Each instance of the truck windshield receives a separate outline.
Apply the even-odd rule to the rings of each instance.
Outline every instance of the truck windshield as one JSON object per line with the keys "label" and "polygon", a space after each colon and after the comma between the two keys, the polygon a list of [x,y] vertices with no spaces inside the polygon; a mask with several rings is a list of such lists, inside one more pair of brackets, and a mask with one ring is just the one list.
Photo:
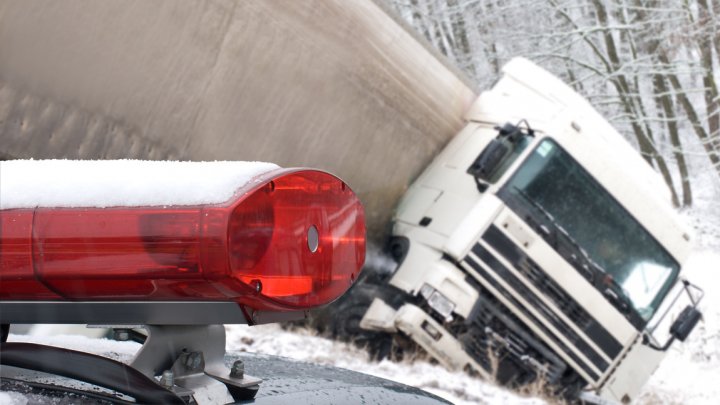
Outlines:
{"label": "truck windshield", "polygon": [[[549,230],[554,229],[554,240],[563,237],[570,240],[579,255],[588,259],[594,268],[610,276],[623,300],[628,301],[638,315],[646,322],[650,319],[679,273],[679,265],[655,239],[583,168],[565,151],[551,139],[546,139],[541,142],[498,194],[508,207],[524,218],[545,226],[548,231],[544,238],[551,234]],[[556,242],[554,248],[558,250]]]}

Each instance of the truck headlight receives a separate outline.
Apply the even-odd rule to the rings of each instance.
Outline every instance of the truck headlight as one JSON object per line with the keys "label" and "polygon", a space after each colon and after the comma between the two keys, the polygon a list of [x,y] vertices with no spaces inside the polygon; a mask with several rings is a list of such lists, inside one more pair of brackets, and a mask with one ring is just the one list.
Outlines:
{"label": "truck headlight", "polygon": [[427,299],[428,305],[447,321],[453,321],[452,313],[456,305],[441,293],[425,283],[420,290],[420,295]]}

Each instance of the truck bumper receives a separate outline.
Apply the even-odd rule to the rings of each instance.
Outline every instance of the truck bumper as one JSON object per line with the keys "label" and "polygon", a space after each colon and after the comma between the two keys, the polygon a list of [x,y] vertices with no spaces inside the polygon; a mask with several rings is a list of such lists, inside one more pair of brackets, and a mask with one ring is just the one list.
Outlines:
{"label": "truck bumper", "polygon": [[411,304],[404,304],[397,311],[380,299],[375,298],[359,325],[364,329],[379,330],[390,332],[402,332],[411,338],[433,357],[446,367],[453,370],[464,370],[468,368],[480,374],[487,379],[491,377],[484,368],[483,368],[464,351],[459,341],[455,338],[441,325],[420,308]]}

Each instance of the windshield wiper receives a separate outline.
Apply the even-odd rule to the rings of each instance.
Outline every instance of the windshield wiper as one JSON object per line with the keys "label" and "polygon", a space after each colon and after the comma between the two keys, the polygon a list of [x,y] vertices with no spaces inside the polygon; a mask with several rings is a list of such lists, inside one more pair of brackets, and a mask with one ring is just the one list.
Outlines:
{"label": "windshield wiper", "polygon": [[561,226],[542,204],[534,199],[525,191],[516,186],[513,186],[514,191],[539,212],[545,219],[548,224],[537,221],[529,215],[526,219],[530,219],[536,226],[545,240],[559,253],[563,256],[560,245],[560,239],[564,239],[565,245],[569,245],[572,251],[569,258],[585,272],[585,277],[618,309],[629,318],[631,312],[635,310],[628,295],[622,286],[604,268],[594,261],[572,236]]}

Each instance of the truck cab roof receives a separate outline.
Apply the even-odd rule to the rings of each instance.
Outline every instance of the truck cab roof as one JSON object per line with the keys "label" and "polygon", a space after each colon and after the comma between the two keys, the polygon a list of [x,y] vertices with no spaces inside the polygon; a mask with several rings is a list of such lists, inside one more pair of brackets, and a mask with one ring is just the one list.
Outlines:
{"label": "truck cab roof", "polygon": [[582,97],[562,81],[523,58],[514,58],[503,69],[504,74],[493,89],[482,94],[466,114],[467,121],[482,122],[515,122],[525,118],[541,137],[550,137],[570,153],[616,200],[620,202],[639,223],[682,265],[687,259],[691,250],[691,231],[671,205],[669,191],[660,176],[646,160],[639,158],[638,153],[623,136]]}

